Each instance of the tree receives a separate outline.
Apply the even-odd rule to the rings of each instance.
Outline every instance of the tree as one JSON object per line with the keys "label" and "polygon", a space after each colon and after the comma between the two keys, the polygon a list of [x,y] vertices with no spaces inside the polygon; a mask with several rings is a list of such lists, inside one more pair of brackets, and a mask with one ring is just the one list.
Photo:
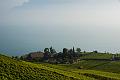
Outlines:
{"label": "tree", "polygon": [[12,56],[12,60],[13,59],[16,57]]}
{"label": "tree", "polygon": [[53,49],[51,45],[50,49],[50,53],[54,54],[53,53]]}
{"label": "tree", "polygon": [[63,54],[67,54],[68,53],[68,49],[67,48],[63,48]]}
{"label": "tree", "polygon": [[50,53],[52,54],[56,53],[55,49],[52,48],[52,45],[50,48]]}
{"label": "tree", "polygon": [[49,48],[45,48],[44,51],[45,53],[49,53]]}
{"label": "tree", "polygon": [[75,53],[75,50],[73,45],[73,53]]}
{"label": "tree", "polygon": [[[69,57],[69,59],[73,59],[74,54],[73,53],[73,49],[69,49],[68,51],[69,55],[68,59]],[[71,64],[71,61],[70,62]]]}
{"label": "tree", "polygon": [[20,60],[23,60],[24,59],[22,55],[20,58]]}
{"label": "tree", "polygon": [[49,60],[48,59],[50,55],[49,52],[50,54],[49,49],[50,48],[45,48],[44,51],[44,55],[43,59],[45,60]]}
{"label": "tree", "polygon": [[53,49],[53,53],[57,53],[55,49]]}
{"label": "tree", "polygon": [[16,58],[14,59],[19,60],[19,57],[17,56],[14,57]]}
{"label": "tree", "polygon": [[68,49],[67,48],[63,48],[63,52],[62,59],[63,57],[63,62],[67,62],[68,61],[68,57],[69,53],[68,55]]}
{"label": "tree", "polygon": [[96,50],[94,51],[92,52],[94,53],[98,53],[98,51]]}
{"label": "tree", "polygon": [[73,52],[72,48],[71,50],[70,48],[68,51],[69,54],[72,54]]}
{"label": "tree", "polygon": [[86,51],[82,52],[85,53],[86,53]]}
{"label": "tree", "polygon": [[82,51],[80,50],[82,49],[78,48],[75,50],[79,53]]}

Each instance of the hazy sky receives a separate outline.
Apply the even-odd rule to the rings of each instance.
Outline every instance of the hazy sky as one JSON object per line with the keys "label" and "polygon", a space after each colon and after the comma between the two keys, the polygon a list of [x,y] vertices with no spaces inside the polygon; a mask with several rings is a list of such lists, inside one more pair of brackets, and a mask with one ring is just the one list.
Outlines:
{"label": "hazy sky", "polygon": [[60,51],[64,47],[70,48],[74,46],[79,47],[83,50],[89,51],[96,50],[103,52],[105,51],[114,52],[120,52],[120,1],[118,0],[0,0],[0,51],[11,55],[15,54],[14,55],[26,53],[31,51],[42,50],[46,47],[48,47],[53,46],[56,50]]}

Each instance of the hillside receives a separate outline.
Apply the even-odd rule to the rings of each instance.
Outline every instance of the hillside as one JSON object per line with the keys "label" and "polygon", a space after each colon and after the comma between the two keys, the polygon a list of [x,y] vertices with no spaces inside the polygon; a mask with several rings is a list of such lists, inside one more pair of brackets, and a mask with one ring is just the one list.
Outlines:
{"label": "hillside", "polygon": [[110,72],[110,68],[109,71],[109,72],[94,70],[92,70],[88,69],[90,70],[82,69],[78,69],[78,66],[81,66],[77,64],[70,64],[72,65],[66,64],[62,64],[56,65],[43,63],[43,65],[48,66],[46,67],[50,67],[56,69],[67,71],[74,73],[83,75],[88,76],[92,78],[94,78],[98,80],[120,80],[120,74],[118,73],[114,73]]}
{"label": "hillside", "polygon": [[85,80],[94,80],[94,78],[87,77],[83,75],[77,74],[71,72],[67,72],[65,71],[52,68],[44,66],[45,65],[39,64],[39,65],[27,62],[22,61],[18,61],[14,60],[9,57],[8,57],[1,55],[0,56],[0,79],[3,80],[34,80],[32,79],[37,80],[82,80],[80,79]]}
{"label": "hillside", "polygon": [[77,69],[80,68],[87,70],[96,70],[110,72],[116,73],[120,73],[120,67],[119,69],[120,65],[120,60],[117,59],[116,61],[116,57],[113,61],[112,59],[113,55],[118,58],[120,58],[120,54],[116,54],[102,53],[83,53],[81,54],[84,56],[80,57],[81,61],[73,65],[74,64],[70,64],[68,65],[64,64],[64,66]]}
{"label": "hillside", "polygon": [[115,73],[119,73],[120,75],[120,61],[105,61],[91,60],[83,60],[78,63],[74,64],[60,64],[60,66],[64,66],[68,68],[75,69],[81,69],[79,68],[86,70],[93,70],[102,71]]}
{"label": "hillside", "polygon": [[[111,63],[113,64],[109,64],[112,67],[107,69],[108,65],[106,65],[111,62],[98,62],[90,60],[89,61],[83,60],[76,64],[56,64],[58,65],[45,63],[38,64],[22,61],[14,60],[9,57],[2,55],[0,55],[0,80],[34,80],[32,79],[37,80],[120,80],[120,76],[119,71],[120,69],[118,68],[119,62],[114,62],[118,65],[115,65],[112,61]],[[112,71],[110,70],[116,71],[116,73],[112,73]],[[103,63],[107,66],[105,68],[103,65]],[[119,69],[118,72],[114,68]],[[80,68],[82,65],[82,69]],[[117,68],[114,66],[118,66]],[[100,68],[97,67],[101,66],[100,67]],[[104,67],[101,67],[102,66]],[[110,72],[107,72],[108,71]]]}
{"label": "hillside", "polygon": [[112,59],[113,54],[105,53],[96,53],[90,52],[92,53],[86,52],[88,53],[82,53],[83,57],[82,55],[81,59]]}

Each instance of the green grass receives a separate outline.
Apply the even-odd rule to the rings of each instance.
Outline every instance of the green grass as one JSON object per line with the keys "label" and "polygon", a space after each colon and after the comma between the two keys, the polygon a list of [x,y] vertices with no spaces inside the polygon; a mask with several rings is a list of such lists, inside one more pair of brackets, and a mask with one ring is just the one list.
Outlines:
{"label": "green grass", "polygon": [[120,74],[113,73],[100,71],[90,70],[75,70],[77,71],[72,71],[78,73],[82,75],[87,75],[85,76],[93,77],[100,80],[120,80]]}
{"label": "green grass", "polygon": [[77,69],[81,68],[85,70],[95,70],[109,72],[115,73],[119,73],[120,75],[120,61],[106,61],[92,60],[83,60],[78,63],[74,64],[62,64],[59,66],[63,66],[64,68],[64,66],[68,68],[66,70],[70,68],[71,69]]}
{"label": "green grass", "polygon": [[[67,71],[77,74],[88,76],[92,78],[94,78],[98,80],[120,80],[120,74],[110,72],[106,72],[94,70],[90,70],[78,69],[72,66],[72,67],[69,65],[68,64],[64,65],[65,64],[61,65],[57,65],[47,64],[42,64],[45,65],[48,67],[50,67],[56,69]],[[74,63],[73,65],[75,65]]]}
{"label": "green grass", "polygon": [[77,74],[72,72],[64,71],[59,69],[51,68],[41,64],[34,64],[29,62],[21,61],[17,61],[5,56],[0,55],[0,80],[95,80],[95,78],[88,77],[80,74]]}
{"label": "green grass", "polygon": [[104,53],[82,53],[87,55],[81,57],[81,59],[112,59],[112,54]]}
{"label": "green grass", "polygon": [[[83,60],[78,63],[74,64],[56,64],[58,65],[45,63],[38,64],[22,61],[20,61],[14,60],[9,57],[1,55],[0,56],[0,80],[120,80],[120,61],[101,61],[95,60]],[[78,69],[81,68],[83,69]]]}

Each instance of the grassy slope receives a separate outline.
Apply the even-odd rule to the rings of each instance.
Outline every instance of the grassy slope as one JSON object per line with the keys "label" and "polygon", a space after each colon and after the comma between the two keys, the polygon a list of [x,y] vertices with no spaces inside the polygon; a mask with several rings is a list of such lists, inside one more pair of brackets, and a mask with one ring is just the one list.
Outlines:
{"label": "grassy slope", "polygon": [[[76,68],[79,66],[81,66],[85,69],[97,70],[102,71],[111,72],[116,73],[120,73],[120,61],[97,61],[93,60],[85,61],[86,60],[82,61],[79,63],[75,65],[77,65]],[[75,67],[75,66],[74,65],[74,67]]]}
{"label": "grassy slope", "polygon": [[112,59],[112,54],[106,53],[83,53],[81,54],[86,54],[86,55],[81,57],[81,59]]}
{"label": "grassy slope", "polygon": [[[120,79],[120,61],[111,61],[107,60],[109,61],[103,60],[83,60],[78,63],[74,64],[61,64],[57,65],[43,64],[44,65],[55,68],[66,71],[69,71],[77,73],[84,75],[86,75],[90,77],[93,77],[98,79],[99,75],[100,76],[103,78],[108,79],[105,77],[111,78],[115,78]],[[80,57],[83,59],[110,59],[112,58],[112,54],[95,53],[88,53],[87,55]],[[78,68],[82,68],[82,70],[80,69]],[[110,78],[109,80],[111,80]],[[95,77],[96,76],[98,77]]]}
{"label": "grassy slope", "polygon": [[[120,61],[110,61],[111,58],[112,60],[112,54],[104,53],[86,53],[86,55],[81,57],[81,59],[110,59],[108,61],[106,60],[83,60],[76,64],[72,65],[71,64],[69,65],[63,65],[65,66],[73,68],[77,68],[81,67],[81,68],[89,70],[89,69],[92,70],[96,70],[109,72],[120,73]],[[120,57],[120,54],[116,55],[119,57]]]}
{"label": "grassy slope", "polygon": [[[82,75],[88,76],[92,78],[96,78],[97,80],[120,80],[120,74],[117,74],[117,73],[112,73],[112,72],[103,72],[103,71],[97,71],[97,70],[85,70],[85,69],[77,69],[76,66],[74,66],[75,64],[72,64],[72,66],[67,64],[66,65],[63,64],[64,65],[42,64],[48,67],[54,68],[54,69],[64,70],[64,71],[69,71],[69,72],[75,73],[75,74],[81,74]],[[74,67],[73,66],[74,66]]]}
{"label": "grassy slope", "polygon": [[[120,62],[118,61],[103,61],[91,60],[85,61],[87,60],[83,60],[79,63],[75,64],[62,64],[56,65],[48,64],[42,63],[44,64],[35,64],[27,62],[21,61],[17,61],[5,56],[0,55],[0,79],[5,80],[34,80],[32,79],[39,80],[96,80],[94,79],[101,80],[120,80],[120,73],[119,75],[120,71],[119,66],[120,68]],[[81,66],[84,69],[77,69]],[[107,72],[102,72],[105,71]],[[111,73],[114,72],[116,73]],[[104,57],[106,57],[105,55]]]}
{"label": "grassy slope", "polygon": [[72,72],[65,71],[53,68],[47,67],[45,65],[39,64],[35,64],[27,62],[21,61],[17,61],[5,56],[0,55],[0,80],[96,80],[93,78],[87,77],[83,75],[77,74],[76,74]]}
{"label": "grassy slope", "polygon": [[[74,67],[78,67],[81,66],[85,69],[90,69],[104,71],[118,73],[120,73],[120,61],[104,61],[100,60],[102,61],[96,60],[83,60],[79,63],[72,66]],[[112,54],[104,53],[87,53],[87,55],[81,57],[81,59],[110,59],[108,60],[112,59]],[[118,57],[120,57],[120,54],[115,55]]]}

